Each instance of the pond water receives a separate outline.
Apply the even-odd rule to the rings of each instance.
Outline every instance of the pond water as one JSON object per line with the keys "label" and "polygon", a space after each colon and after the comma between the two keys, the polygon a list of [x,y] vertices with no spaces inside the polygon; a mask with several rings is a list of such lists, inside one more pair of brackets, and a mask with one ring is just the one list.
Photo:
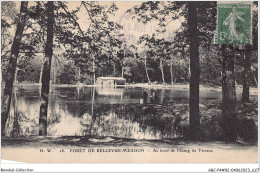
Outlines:
{"label": "pond water", "polygon": [[[188,100],[189,92],[188,88],[152,89],[147,88],[146,91],[148,94],[148,106],[141,106],[139,102],[145,88],[135,87],[113,87],[109,88],[97,87],[59,87],[51,86],[49,106],[47,120],[47,136],[83,136],[104,137],[108,136],[122,138],[145,139],[162,139],[182,137],[181,129],[176,128],[176,126],[170,124],[165,121],[158,122],[153,116],[157,116],[154,110],[149,108],[163,105],[169,100],[179,100]],[[12,137],[31,136],[39,136],[39,113],[41,101],[40,98],[40,86],[24,86],[14,89],[13,99],[10,111],[10,116],[7,122],[5,131],[6,136]],[[200,95],[201,99],[221,99],[221,90],[206,89]],[[152,97],[153,91],[156,96]]]}

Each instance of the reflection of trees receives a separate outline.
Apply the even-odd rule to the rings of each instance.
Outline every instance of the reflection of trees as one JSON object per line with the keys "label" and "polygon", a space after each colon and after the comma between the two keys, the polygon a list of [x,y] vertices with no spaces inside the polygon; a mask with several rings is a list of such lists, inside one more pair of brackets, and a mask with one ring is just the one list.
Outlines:
{"label": "reflection of trees", "polygon": [[[59,88],[55,90],[54,89],[54,94],[51,95],[50,104],[51,116],[55,114],[59,114],[59,110],[54,107],[59,107],[59,108],[64,110],[74,117],[82,117],[85,113],[89,111],[88,105],[91,104],[86,100],[92,100],[93,94],[93,88]],[[94,98],[96,98],[96,94],[94,94]]]}
{"label": "reflection of trees", "polygon": [[17,137],[28,136],[32,136],[37,135],[38,129],[38,127],[36,122],[34,119],[30,119],[23,114],[23,113],[19,111],[15,114],[17,115],[13,115],[10,117],[9,118],[7,122],[5,131],[6,133],[5,135],[9,137]]}
{"label": "reflection of trees", "polygon": [[94,131],[98,130],[97,129],[97,127],[102,127],[100,126],[104,125],[103,117],[108,115],[110,111],[110,105],[96,105],[90,104],[92,105],[86,105],[86,110],[87,110],[83,116],[81,121],[80,124],[84,127],[83,134],[88,135],[94,135],[98,133]]}
{"label": "reflection of trees", "polygon": [[181,123],[185,120],[182,117],[183,113],[178,112],[178,110],[170,107],[162,106],[157,106],[153,107],[149,107],[142,111],[144,115],[142,123],[143,124],[152,128],[155,134],[158,130],[161,134],[160,133],[160,138],[171,138],[182,137],[183,135],[183,128]]}
{"label": "reflection of trees", "polygon": [[119,118],[129,119],[133,122],[138,122],[140,130],[144,132],[149,128],[149,129],[154,135],[158,136],[158,133],[160,133],[160,138],[169,138],[182,137],[184,133],[184,126],[183,128],[184,122],[188,120],[185,117],[186,112],[187,114],[187,109],[184,107],[179,107],[163,106],[161,105],[145,107],[141,109],[141,108],[136,105],[124,105],[123,108],[118,107],[114,110]]}
{"label": "reflection of trees", "polygon": [[[70,94],[70,92],[77,92],[77,88],[55,89],[55,87],[52,91],[49,107],[48,115],[48,119],[43,121],[46,123],[44,127],[47,132],[47,125],[48,123],[48,135],[84,135],[100,137],[103,136],[112,136],[122,138],[158,139],[180,137],[183,133],[183,120],[182,115],[187,112],[187,108],[183,109],[183,111],[178,108],[174,108],[176,101],[169,106],[161,105],[153,105],[146,107],[142,107],[135,103],[131,104],[121,104],[100,103],[96,101],[97,94],[93,88],[85,88],[85,92],[80,95],[76,94]],[[14,110],[16,112],[9,119],[7,124],[8,136],[13,136],[38,135],[39,124],[34,120],[29,119],[28,117],[39,111],[38,109],[31,109],[34,104],[39,105],[38,99],[35,104],[24,100],[24,96],[30,101],[30,94],[21,94],[20,89],[17,94],[19,105],[21,105],[17,111],[17,105]],[[160,92],[155,93],[160,97],[162,93]],[[68,95],[76,97],[68,98]],[[13,102],[13,106],[18,104],[14,102]],[[157,103],[161,101],[159,97]],[[163,96],[168,94],[166,91]]]}
{"label": "reflection of trees", "polygon": [[14,109],[13,107],[14,112],[13,113],[14,117],[13,130],[11,136],[16,137],[18,137],[19,133],[20,135],[20,131],[21,127],[20,124],[18,120],[18,115],[17,111],[18,107],[17,102],[17,88],[15,88],[13,92],[13,105]]}
{"label": "reflection of trees", "polygon": [[38,127],[36,122],[35,119],[31,119],[28,117],[21,111],[19,111],[18,106],[18,101],[17,99],[19,95],[19,92],[17,92],[17,89],[14,89],[12,102],[10,114],[8,118],[8,119],[5,130],[5,135],[11,137],[15,137],[28,136],[37,135]]}
{"label": "reflection of trees", "polygon": [[119,104],[111,105],[107,104],[107,105],[93,105],[88,106],[89,112],[85,113],[82,118],[81,125],[84,127],[82,132],[84,135],[97,136],[110,136],[128,138],[137,138],[156,139],[181,137],[183,133],[181,124],[183,120],[179,114],[175,114],[172,109],[168,109],[164,107],[149,107],[143,108],[138,105],[134,104],[121,105]]}
{"label": "reflection of trees", "polygon": [[47,112],[48,110],[46,108],[48,103],[46,104],[42,103],[40,107],[40,111],[39,124],[39,136],[46,136],[47,134]]}
{"label": "reflection of trees", "polygon": [[60,122],[61,116],[62,115],[58,113],[54,113],[50,115],[48,119],[48,127],[52,126]]}

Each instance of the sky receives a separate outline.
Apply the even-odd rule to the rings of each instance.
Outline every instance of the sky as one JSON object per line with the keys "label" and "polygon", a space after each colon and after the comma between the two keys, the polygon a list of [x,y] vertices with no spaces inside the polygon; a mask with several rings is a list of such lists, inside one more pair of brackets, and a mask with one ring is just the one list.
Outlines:
{"label": "sky", "polygon": [[[133,8],[134,6],[138,6],[142,4],[142,2],[140,1],[115,1],[114,3],[118,8],[114,15],[110,15],[109,20],[116,22],[122,26],[123,26],[122,32],[121,30],[119,34],[124,34],[125,36],[124,38],[129,45],[132,44],[136,45],[137,41],[138,41],[139,37],[146,34],[151,35],[157,31],[158,27],[157,22],[155,21],[144,24],[136,21],[136,19],[132,19],[132,15],[128,13],[126,13],[127,10]],[[82,6],[78,14],[79,19],[78,22],[80,26],[83,31],[86,31],[90,23],[90,18],[89,20],[88,14],[85,8]],[[157,34],[157,38],[162,38],[169,39],[169,35],[171,35],[181,26],[181,22],[179,21],[172,21],[168,26],[166,30],[167,32],[163,34]],[[66,1],[68,6],[69,11],[75,10],[76,8],[80,6],[81,2],[79,1]],[[113,2],[111,1],[99,1],[98,3],[101,5],[110,6]],[[16,1],[16,7],[19,12],[20,9],[20,2]],[[33,1],[29,1],[29,6],[33,4]]]}
{"label": "sky", "polygon": [[[143,3],[140,1],[136,1],[132,2],[128,1],[117,1],[115,2],[114,2],[118,8],[118,11],[116,11],[114,16],[110,16],[110,20],[116,22],[122,26],[123,26],[123,29],[121,33],[125,34],[127,36],[124,38],[128,40],[126,41],[132,44],[135,44],[139,38],[141,36],[145,34],[151,35],[157,32],[155,31],[159,28],[156,22],[150,22],[145,25],[145,24],[138,22],[134,19],[132,19],[132,15],[125,12],[129,9],[131,9],[135,6],[139,6]],[[78,21],[82,29],[85,30],[87,29],[90,23],[87,12],[84,8],[81,8],[81,9],[78,15],[80,19]],[[167,33],[158,35],[158,37],[163,38],[161,37],[168,39],[170,34],[171,34],[181,26],[181,22],[179,21],[172,21],[167,28]],[[75,9],[80,6],[80,2],[68,2],[69,11]],[[101,5],[105,5],[109,6],[113,3],[110,1],[105,2],[101,1],[100,1],[99,4]]]}

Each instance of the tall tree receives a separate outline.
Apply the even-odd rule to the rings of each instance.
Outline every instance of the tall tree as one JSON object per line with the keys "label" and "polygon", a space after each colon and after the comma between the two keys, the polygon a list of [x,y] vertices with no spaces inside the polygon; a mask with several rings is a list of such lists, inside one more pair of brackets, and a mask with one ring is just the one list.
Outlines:
{"label": "tall tree", "polygon": [[234,66],[234,49],[232,45],[221,45],[222,57],[223,57],[222,66],[222,113],[224,124],[225,140],[228,141],[235,141],[237,136],[237,132],[236,109],[236,91],[235,87]]}
{"label": "tall tree", "polygon": [[5,85],[4,94],[2,98],[2,102],[1,121],[1,134],[3,134],[4,133],[5,125],[9,115],[10,107],[11,100],[13,87],[15,72],[17,64],[17,59],[19,54],[19,50],[21,43],[21,41],[25,24],[26,21],[27,11],[28,2],[26,1],[22,1],[21,3],[20,12],[20,16],[19,21],[18,21],[15,35],[13,43],[11,50],[11,54],[10,56],[8,69],[7,71]]}
{"label": "tall tree", "polygon": [[[151,37],[148,35],[144,35],[139,38],[139,42],[142,43],[142,42],[150,49],[145,50],[145,51],[147,55],[148,56],[155,61],[159,61],[159,67],[161,74],[161,79],[164,84],[165,82],[165,77],[164,66],[166,62],[166,61],[169,57],[170,49],[170,44],[172,44],[168,41],[165,41],[165,39],[160,39],[155,37],[155,35],[152,35]],[[148,74],[147,71],[146,73]],[[146,61],[145,62],[146,64]]]}
{"label": "tall tree", "polygon": [[3,63],[3,59],[6,59],[6,55],[11,52],[10,51],[10,50],[13,39],[12,35],[10,34],[10,30],[14,24],[17,24],[17,19],[16,17],[18,12],[16,10],[16,3],[11,1],[10,2],[7,1],[1,2],[1,10],[2,8],[1,15],[1,59]]}
{"label": "tall tree", "polygon": [[[113,2],[111,6],[106,7],[101,5],[97,2],[90,2],[82,2],[79,8],[75,11],[70,12],[64,2],[59,2],[59,5],[64,12],[61,11],[60,14],[68,16],[70,21],[69,25],[73,25],[68,27],[64,30],[61,26],[57,26],[59,34],[58,37],[60,41],[66,48],[65,54],[69,57],[73,57],[75,65],[79,67],[82,74],[87,73],[93,78],[92,85],[95,77],[98,73],[102,73],[103,69],[96,68],[100,65],[102,66],[108,64],[111,58],[116,59],[116,57],[112,56],[102,56],[107,53],[111,53],[112,47],[119,47],[120,44],[118,36],[119,30],[121,26],[109,20],[109,16],[114,13],[118,9]],[[81,8],[87,12],[90,24],[86,31],[82,30],[77,20],[77,12]],[[98,58],[103,58],[107,57],[106,62],[100,62]],[[75,27],[77,30],[77,32],[71,31],[71,27]],[[112,61],[114,64],[115,67],[115,63]]]}
{"label": "tall tree", "polygon": [[1,67],[2,74],[1,72],[1,77],[2,83],[5,79],[7,68],[9,61],[10,53],[13,40],[13,36],[10,31],[11,31],[14,25],[16,25],[18,20],[17,21],[18,12],[16,9],[16,3],[11,1],[10,2],[6,1],[2,2],[1,3],[1,47],[1,63],[2,69]]}
{"label": "tall tree", "polygon": [[39,130],[39,134],[40,136],[45,135],[47,135],[47,117],[49,98],[50,81],[51,65],[53,53],[53,35],[54,15],[54,2],[52,1],[48,1],[47,4],[47,39],[45,49],[45,57],[43,70],[42,77],[42,83],[41,98],[42,102],[40,106],[40,112],[39,125],[40,129]]}
{"label": "tall tree", "polygon": [[165,83],[165,78],[164,65],[166,61],[167,57],[168,59],[167,54],[167,49],[169,45],[169,42],[167,42],[163,39],[159,39],[157,40],[156,41],[156,46],[158,49],[156,53],[157,56],[159,60],[159,66],[161,73],[162,78],[162,82]]}
{"label": "tall tree", "polygon": [[241,63],[243,68],[242,74],[242,78],[243,88],[241,102],[244,103],[249,102],[249,92],[250,82],[251,62],[252,50],[250,50],[250,46],[248,45],[244,45],[242,49],[243,49],[240,53],[242,61]]}
{"label": "tall tree", "polygon": [[144,64],[145,72],[148,84],[152,83],[151,82],[148,71],[148,64],[147,62],[150,56],[149,55],[151,47],[151,44],[149,42],[149,38],[148,40],[149,36],[148,35],[144,35],[140,37],[138,43],[141,47],[142,48],[138,51],[141,51],[137,57],[139,57],[140,61]]}
{"label": "tall tree", "polygon": [[148,56],[149,58],[147,51],[148,53],[147,49],[148,45],[144,45],[144,47],[140,50],[141,52],[140,51],[139,56],[136,56],[137,60],[139,60],[144,66],[144,68],[148,84],[152,83],[151,82],[148,71],[148,65],[147,60],[148,62]]}
{"label": "tall tree", "polygon": [[195,140],[200,138],[200,125],[199,104],[199,86],[200,76],[199,55],[199,45],[198,28],[198,23],[197,8],[198,2],[190,1],[192,2],[188,2],[188,29],[189,35],[190,55],[190,67],[191,71],[190,84],[190,99],[189,103],[190,111],[190,138]]}
{"label": "tall tree", "polygon": [[[242,78],[243,88],[241,102],[244,103],[249,102],[249,92],[251,76],[253,75],[253,78],[255,78],[253,73],[251,69],[252,60],[257,61],[257,56],[253,56],[253,52],[257,50],[258,48],[258,14],[257,9],[258,5],[257,0],[252,7],[256,6],[254,7],[256,8],[252,8],[253,12],[252,13],[252,44],[248,45],[238,46],[237,48],[239,49],[240,57],[240,65],[241,65],[243,70],[242,73]],[[255,79],[255,83],[257,86],[257,82]]]}
{"label": "tall tree", "polygon": [[[148,22],[154,19],[159,21],[159,25],[165,28],[169,22],[177,19],[181,16],[185,16],[187,20],[187,24],[183,23],[184,27],[186,24],[185,30],[187,27],[187,32],[184,31],[186,37],[188,38],[189,42],[185,43],[189,45],[190,53],[190,67],[191,71],[190,86],[190,100],[189,104],[190,108],[190,137],[193,141],[199,139],[200,135],[200,127],[199,104],[199,81],[200,77],[199,54],[199,48],[200,42],[204,41],[199,37],[199,33],[198,26],[203,23],[198,23],[198,14],[200,10],[197,10],[200,4],[199,2],[168,2],[170,3],[162,2],[145,2],[139,7],[134,8],[135,12],[138,16],[140,21],[142,16],[142,21]],[[209,35],[207,33],[207,26],[210,25],[210,21],[206,26],[200,29],[200,32],[205,33],[201,36]],[[208,11],[203,10],[202,16],[201,13],[199,17],[208,16],[204,14],[209,14]],[[147,15],[148,10],[152,12]],[[205,24],[205,21],[202,22]]]}

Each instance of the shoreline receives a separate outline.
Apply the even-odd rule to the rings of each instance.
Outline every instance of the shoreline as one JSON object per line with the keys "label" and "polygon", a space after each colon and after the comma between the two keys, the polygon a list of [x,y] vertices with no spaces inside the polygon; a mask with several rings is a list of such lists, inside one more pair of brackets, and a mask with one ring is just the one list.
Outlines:
{"label": "shoreline", "polygon": [[[169,84],[155,84],[141,83],[137,83],[135,84],[117,85],[113,87],[117,88],[121,88],[125,87],[126,88],[130,87],[134,88],[138,88],[157,89],[184,89],[188,90],[189,88],[189,83],[177,83],[173,85]],[[76,84],[51,84],[51,87],[61,87],[65,88],[80,87],[99,87],[102,85],[94,85]],[[221,86],[213,85],[213,86],[206,84],[200,84],[200,91],[206,90],[221,91],[222,91],[222,87]],[[37,83],[31,84],[33,83],[20,83],[17,85],[18,84],[14,84],[14,87],[24,87],[29,86],[27,87],[32,87],[36,86],[41,87],[41,84]],[[256,86],[250,86],[250,95],[258,95],[258,87]],[[243,88],[243,86],[241,85],[236,85],[236,90],[238,93],[242,92]],[[2,84],[2,89],[4,85],[5,84]]]}

